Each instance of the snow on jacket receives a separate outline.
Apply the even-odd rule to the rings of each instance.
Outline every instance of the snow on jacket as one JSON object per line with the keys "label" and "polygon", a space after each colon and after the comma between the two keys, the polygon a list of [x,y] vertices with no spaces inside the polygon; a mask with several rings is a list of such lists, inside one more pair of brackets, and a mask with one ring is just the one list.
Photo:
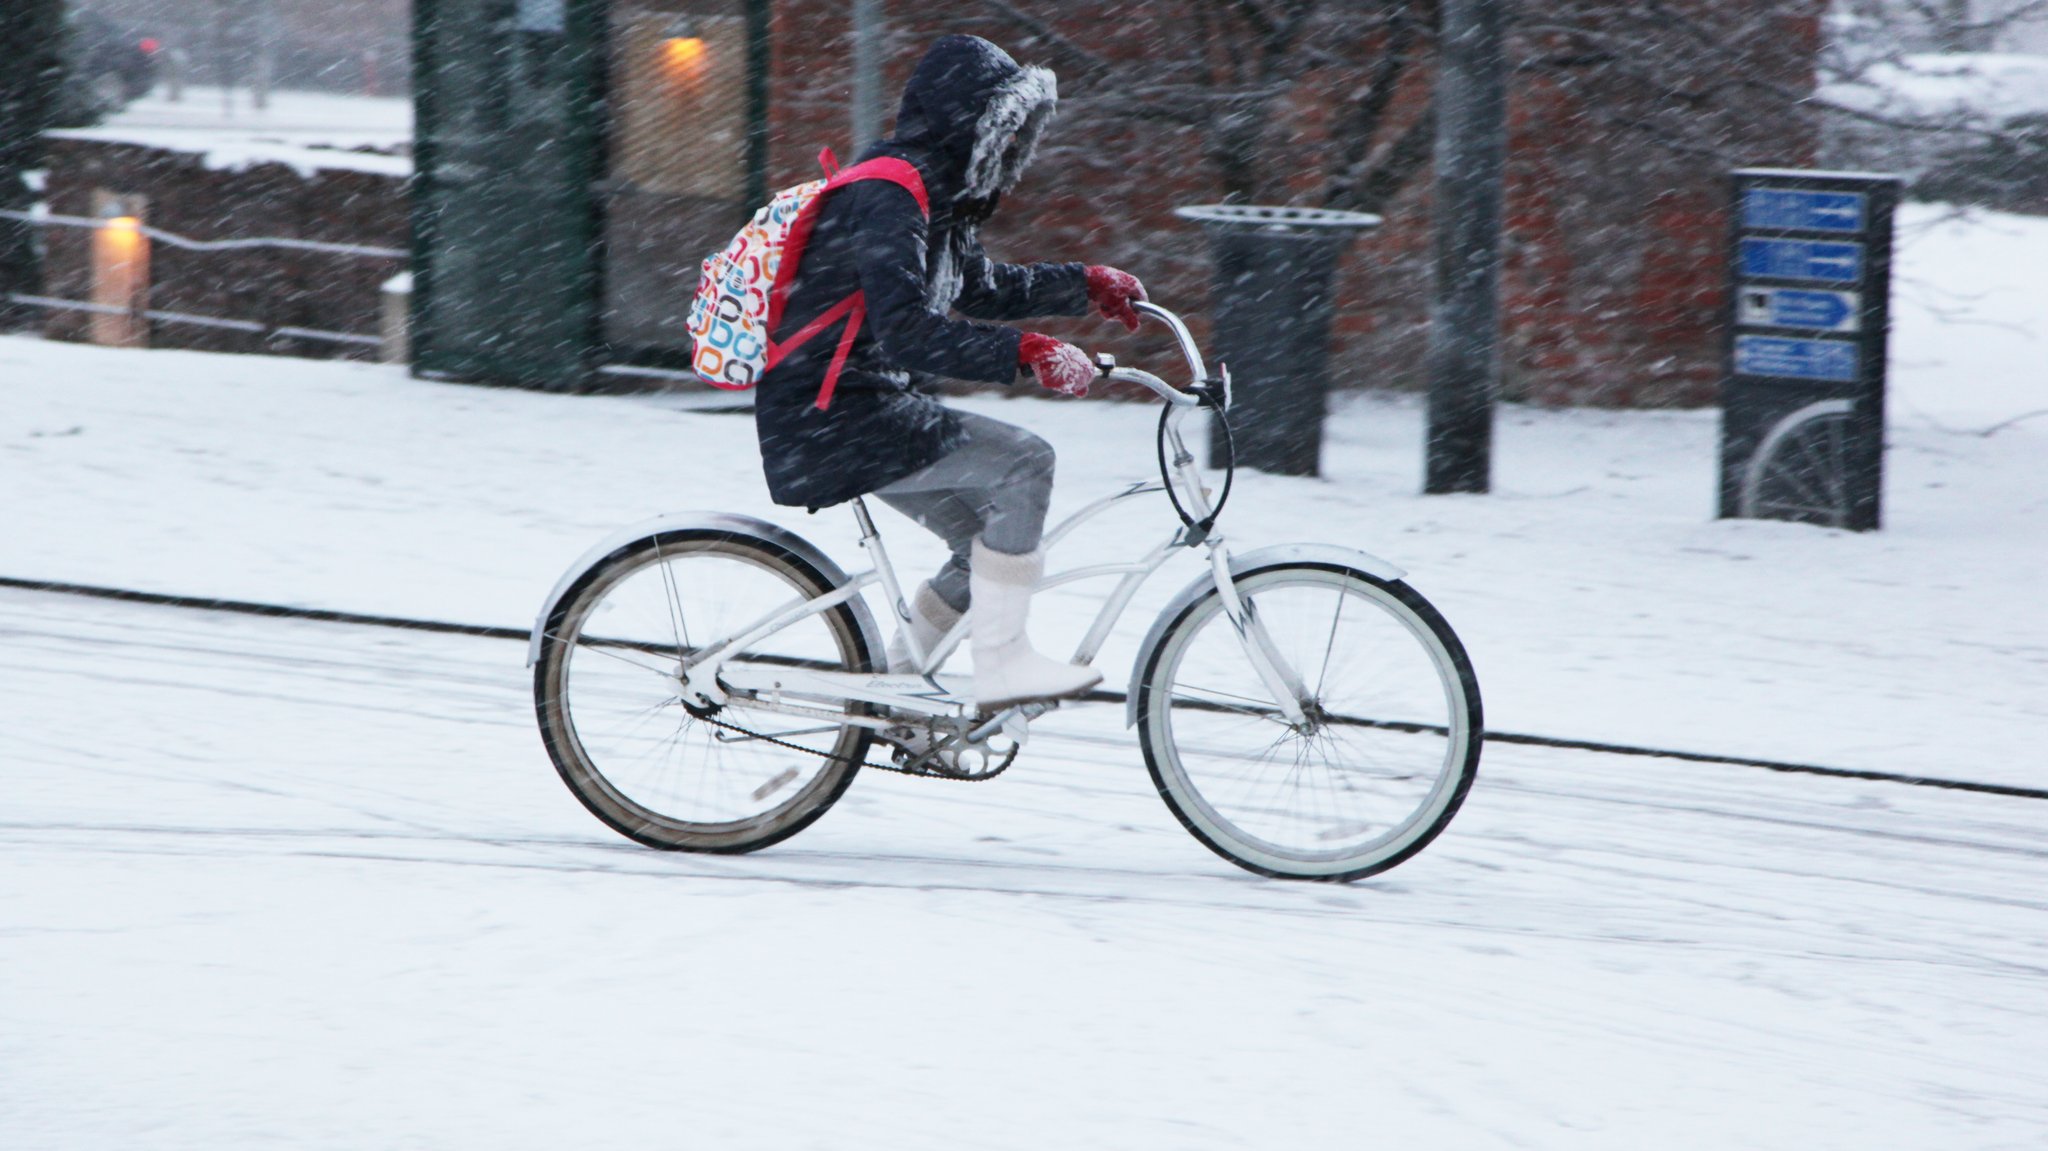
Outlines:
{"label": "snow on jacket", "polygon": [[1086,313],[1088,302],[1083,264],[1010,265],[992,262],[981,248],[977,229],[1021,175],[1056,104],[1055,78],[1043,68],[1022,68],[997,46],[971,36],[947,36],[927,51],[904,91],[894,134],[865,151],[861,160],[893,155],[917,167],[925,183],[932,213],[928,223],[909,192],[883,181],[862,181],[834,191],[824,204],[792,285],[778,335],[793,333],[856,290],[864,292],[868,314],[826,411],[813,406],[841,333],[837,327],[819,334],[763,376],[756,396],[756,425],[770,493],[779,504],[819,508],[864,495],[927,466],[960,444],[958,419],[921,387],[933,376],[998,384],[1017,381],[1019,330],[981,322]]}

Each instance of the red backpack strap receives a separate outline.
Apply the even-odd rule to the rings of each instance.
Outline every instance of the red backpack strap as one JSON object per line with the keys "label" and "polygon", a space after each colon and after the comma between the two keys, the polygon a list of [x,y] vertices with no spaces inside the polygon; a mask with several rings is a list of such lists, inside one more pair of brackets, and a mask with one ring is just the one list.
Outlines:
{"label": "red backpack strap", "polygon": [[914,165],[896,157],[878,157],[839,171],[830,179],[833,186],[864,180],[883,180],[898,185],[910,193],[917,202],[922,214],[929,218],[930,210],[928,195],[921,175]]}
{"label": "red backpack strap", "polygon": [[857,291],[847,298],[851,305],[849,317],[814,404],[817,410],[823,411],[829,408],[839,378],[851,351],[852,346],[865,318],[864,292]]}
{"label": "red backpack strap", "polygon": [[844,185],[864,180],[882,180],[898,185],[912,195],[926,219],[930,216],[929,197],[919,171],[907,161],[892,157],[880,157],[841,170],[829,148],[820,153],[820,162],[828,174],[826,186],[805,206],[791,226],[769,295],[766,331],[770,334],[767,368],[774,368],[786,355],[843,318],[845,327],[814,404],[821,412],[829,407],[836,385],[865,316],[864,293],[856,291],[826,311],[787,340],[777,342],[772,337],[780,322],[797,267],[827,194]]}
{"label": "red backpack strap", "polygon": [[771,338],[779,326],[787,296],[793,285],[796,271],[826,197],[830,192],[849,183],[877,179],[896,184],[912,194],[923,214],[929,219],[929,200],[921,175],[915,167],[906,161],[892,157],[882,157],[842,169],[837,168],[829,148],[820,153],[820,163],[826,165],[829,174],[826,186],[808,203],[792,223],[769,295],[766,328]]}

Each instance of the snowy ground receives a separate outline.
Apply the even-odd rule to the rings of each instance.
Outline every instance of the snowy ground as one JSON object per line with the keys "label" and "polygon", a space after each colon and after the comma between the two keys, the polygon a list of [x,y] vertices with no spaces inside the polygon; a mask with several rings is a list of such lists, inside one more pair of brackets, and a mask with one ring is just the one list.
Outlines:
{"label": "snowy ground", "polygon": [[613,837],[573,804],[538,752],[514,643],[399,634],[0,593],[8,659],[0,827],[0,1140],[12,1148],[589,1147],[675,1129],[670,1145],[784,1147],[1460,1147],[2024,1148],[2048,1136],[2039,1072],[2046,1059],[2048,804],[1523,749],[1491,750],[1481,785],[1444,839],[1395,873],[1347,889],[1262,882],[1207,856],[1164,812],[1110,712],[1076,713],[1036,735],[1029,760],[992,785],[958,785],[867,774],[819,825],[771,852],[740,858],[662,856]]}
{"label": "snowy ground", "polygon": [[[1464,813],[1428,852],[1379,880],[1337,889],[1256,881],[1206,854],[1159,805],[1113,708],[1055,715],[1011,774],[978,787],[864,775],[830,816],[785,846],[741,859],[660,856],[611,836],[556,783],[534,736],[519,645],[0,592],[0,796],[0,1146],[580,1146],[669,1126],[709,1146],[1287,1146],[1399,1140],[1441,1147],[2037,1147],[2046,1140],[2048,803],[1495,745]],[[2036,588],[2048,554],[2048,415],[2035,331],[2048,301],[2048,227],[1997,217],[1955,222],[1916,208],[1906,219],[1885,532],[1712,521],[1712,414],[1506,411],[1490,498],[1417,498],[1419,411],[1406,401],[1349,401],[1335,417],[1327,481],[1247,478],[1225,524],[1242,543],[1334,538],[1402,562],[1469,641],[1495,728],[2045,786],[2037,736],[2048,717],[2048,615]],[[853,562],[845,515],[793,516],[766,503],[746,417],[685,412],[674,399],[566,398],[423,383],[381,366],[95,349],[0,339],[0,574],[495,624],[524,624],[561,567],[611,527],[660,511],[715,506],[772,515]],[[1063,507],[1148,471],[1154,413],[1142,405],[976,403],[1041,430],[1061,449]],[[1133,550],[1167,523],[1148,506],[1077,540],[1079,551]],[[1185,568],[1164,575],[1106,655],[1113,670]],[[930,563],[933,547],[891,519],[899,558]]]}

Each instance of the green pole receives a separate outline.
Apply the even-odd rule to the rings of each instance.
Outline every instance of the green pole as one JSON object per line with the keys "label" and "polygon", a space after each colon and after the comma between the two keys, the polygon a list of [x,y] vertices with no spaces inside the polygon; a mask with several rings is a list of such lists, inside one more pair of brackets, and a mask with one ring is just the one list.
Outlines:
{"label": "green pole", "polygon": [[[26,183],[26,173],[43,165],[46,133],[56,112],[65,76],[63,44],[65,32],[63,0],[8,0],[0,5],[0,43],[10,46],[0,53],[0,210],[25,214],[39,196]],[[0,328],[28,321],[31,311],[12,302],[13,294],[37,294],[42,284],[32,225],[23,220],[0,216]]]}

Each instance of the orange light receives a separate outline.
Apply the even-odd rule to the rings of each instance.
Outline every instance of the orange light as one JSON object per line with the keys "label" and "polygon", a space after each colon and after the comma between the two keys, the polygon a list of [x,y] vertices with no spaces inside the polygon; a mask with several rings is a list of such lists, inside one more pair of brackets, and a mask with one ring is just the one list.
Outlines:
{"label": "orange light", "polygon": [[139,219],[133,216],[120,216],[107,219],[101,233],[110,247],[109,255],[116,259],[125,259],[137,250],[143,241]]}
{"label": "orange light", "polygon": [[94,233],[92,249],[92,301],[108,309],[90,318],[92,342],[110,346],[147,346],[148,327],[139,314],[147,305],[149,289],[149,245],[138,218],[132,214],[105,218],[104,225]]}
{"label": "orange light", "polygon": [[687,68],[695,64],[705,53],[705,43],[702,37],[672,37],[663,41],[663,54],[665,62],[672,68]]}

